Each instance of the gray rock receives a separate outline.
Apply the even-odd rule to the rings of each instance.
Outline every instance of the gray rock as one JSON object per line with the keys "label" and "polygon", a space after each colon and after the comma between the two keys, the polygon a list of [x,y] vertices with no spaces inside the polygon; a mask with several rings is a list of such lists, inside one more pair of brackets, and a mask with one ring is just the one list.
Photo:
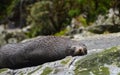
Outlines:
{"label": "gray rock", "polygon": [[112,33],[116,32],[120,32],[120,20],[119,16],[115,15],[115,13],[119,14],[119,11],[117,10],[110,9],[108,14],[104,15],[99,15],[97,20],[90,26],[89,26],[85,29],[91,32],[101,34],[105,32],[109,32]]}

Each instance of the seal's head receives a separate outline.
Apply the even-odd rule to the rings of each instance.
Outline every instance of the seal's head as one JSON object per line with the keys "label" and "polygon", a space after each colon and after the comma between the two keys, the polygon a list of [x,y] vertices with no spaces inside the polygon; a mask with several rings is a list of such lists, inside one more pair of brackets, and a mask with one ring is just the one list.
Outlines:
{"label": "seal's head", "polygon": [[73,56],[77,56],[86,55],[87,53],[87,48],[85,44],[80,43],[78,44],[74,44],[69,47],[69,54]]}

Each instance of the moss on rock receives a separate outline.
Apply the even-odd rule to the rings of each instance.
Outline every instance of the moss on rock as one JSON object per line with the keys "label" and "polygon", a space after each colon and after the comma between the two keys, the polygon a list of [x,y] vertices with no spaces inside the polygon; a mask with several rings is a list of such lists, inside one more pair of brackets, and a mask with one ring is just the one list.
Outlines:
{"label": "moss on rock", "polygon": [[72,59],[69,57],[61,61],[61,64],[65,65]]}
{"label": "moss on rock", "polygon": [[32,71],[27,74],[30,75],[39,70],[42,66],[39,66],[39,67]]}
{"label": "moss on rock", "polygon": [[[85,74],[86,75],[90,75],[92,73],[94,75],[110,75],[111,71],[110,70],[114,68],[120,70],[120,69],[117,68],[120,68],[120,57],[119,59],[120,51],[120,47],[113,47],[111,48],[98,53],[94,53],[85,57],[82,59],[76,62],[75,67],[76,67],[74,71],[75,73],[75,75],[81,75]],[[111,68],[112,65],[113,68]]]}
{"label": "moss on rock", "polygon": [[4,69],[0,69],[0,73],[1,73],[8,70],[7,68],[2,68]]}
{"label": "moss on rock", "polygon": [[49,67],[46,67],[41,74],[42,75],[49,75],[52,71],[53,70]]}

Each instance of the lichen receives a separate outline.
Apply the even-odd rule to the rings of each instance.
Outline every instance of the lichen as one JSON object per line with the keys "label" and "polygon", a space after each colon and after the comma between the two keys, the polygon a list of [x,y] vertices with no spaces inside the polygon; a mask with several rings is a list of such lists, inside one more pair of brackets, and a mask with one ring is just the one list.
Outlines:
{"label": "lichen", "polygon": [[27,74],[30,75],[40,69],[42,66],[39,66],[39,67],[32,71]]}
{"label": "lichen", "polygon": [[4,69],[0,69],[0,73],[1,73],[8,70],[7,68],[2,68]]}
{"label": "lichen", "polygon": [[72,59],[70,57],[66,58],[66,59],[61,61],[61,64],[65,65]]}
{"label": "lichen", "polygon": [[66,29],[61,30],[61,31],[54,34],[56,36],[60,36],[65,35],[68,31],[69,33],[69,30],[65,28]]}
{"label": "lichen", "polygon": [[20,75],[24,75],[21,71]]}
{"label": "lichen", "polygon": [[49,67],[46,67],[41,74],[42,75],[46,75],[50,74],[53,70]]}
{"label": "lichen", "polygon": [[120,75],[120,72],[117,74]]}
{"label": "lichen", "polygon": [[104,51],[98,53],[94,53],[85,57],[84,58],[80,60],[75,63],[75,67],[76,67],[74,71],[75,73],[75,75],[90,75],[92,72],[92,75],[110,75],[110,67],[109,67],[105,65],[113,66],[113,64],[118,68],[120,68],[119,65],[120,67],[120,62],[119,64],[120,60],[119,56],[120,54],[120,48],[116,47],[112,47],[112,48],[104,50]]}
{"label": "lichen", "polygon": [[57,74],[60,70],[59,69],[55,69],[53,73],[53,74]]}

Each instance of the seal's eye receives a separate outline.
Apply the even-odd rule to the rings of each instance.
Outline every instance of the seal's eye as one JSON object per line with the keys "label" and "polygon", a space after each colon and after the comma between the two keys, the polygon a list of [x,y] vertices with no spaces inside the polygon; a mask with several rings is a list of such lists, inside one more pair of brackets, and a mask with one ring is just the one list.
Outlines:
{"label": "seal's eye", "polygon": [[72,47],[73,50],[77,49],[75,48],[77,47]]}
{"label": "seal's eye", "polygon": [[71,53],[72,55],[75,51],[73,48],[71,51]]}

